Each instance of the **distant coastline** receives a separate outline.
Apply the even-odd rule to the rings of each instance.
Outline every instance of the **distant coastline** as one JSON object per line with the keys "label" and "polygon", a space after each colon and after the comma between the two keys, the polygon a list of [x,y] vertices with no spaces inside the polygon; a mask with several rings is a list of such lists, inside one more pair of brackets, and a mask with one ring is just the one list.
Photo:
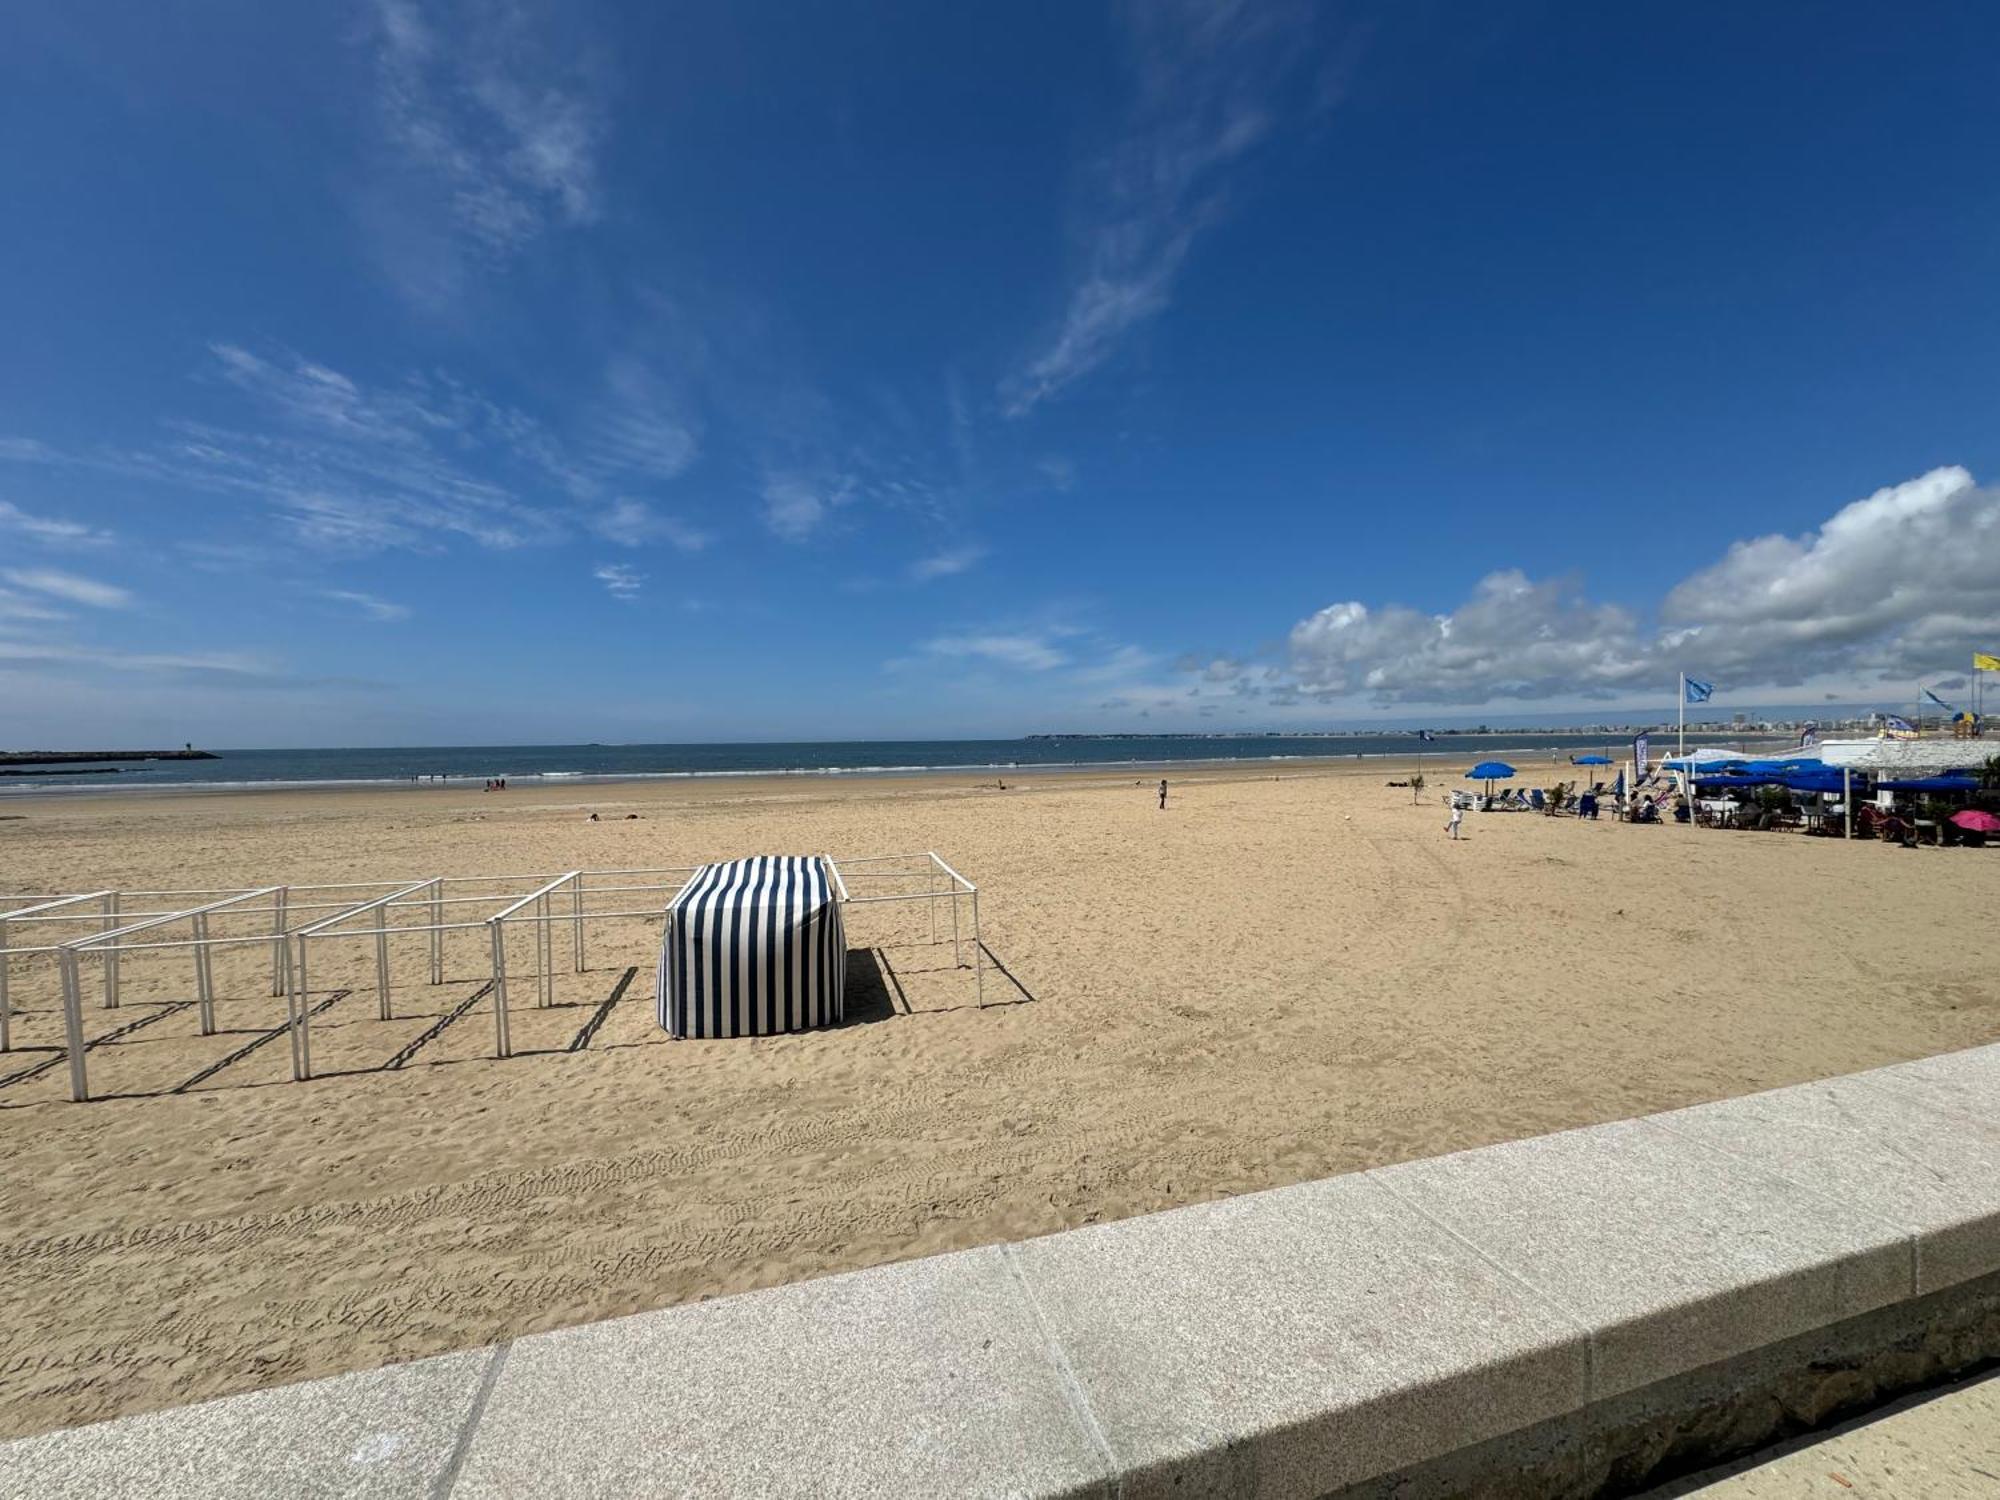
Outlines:
{"label": "distant coastline", "polygon": [[117,762],[194,761],[220,759],[216,753],[189,747],[179,751],[169,750],[66,751],[46,750],[0,751],[0,766],[77,765]]}
{"label": "distant coastline", "polygon": [[[1567,753],[1630,753],[1626,735],[1592,731],[1440,731],[1432,742],[1411,733],[1228,735],[1048,735],[998,740],[772,742],[726,744],[413,747],[279,750],[227,748],[198,763],[187,756],[124,765],[115,776],[78,763],[14,780],[0,772],[0,801],[56,795],[90,796],[292,790],[477,788],[502,779],[512,787],[768,777],[786,778],[971,775],[1006,779],[1033,774],[1100,771],[1170,773],[1179,768],[1261,764],[1275,769],[1300,762],[1376,760],[1415,764],[1461,756],[1563,756]],[[1689,733],[1693,742],[1770,743],[1772,735],[1748,728],[1730,735]],[[1654,732],[1656,753],[1670,751],[1672,731]]]}
{"label": "distant coastline", "polygon": [[[1418,739],[1418,730],[1301,730],[1181,732],[1043,732],[1022,737],[1035,742],[1071,742],[1153,740],[1187,741],[1244,740]],[[1597,741],[1677,732],[1676,726],[1654,726],[1575,726],[1508,728],[1435,729],[1427,732],[1433,740],[1456,739],[1519,740],[1558,737]],[[1788,732],[1792,726],[1759,724],[1734,726],[1687,726],[1687,737],[1710,739],[1762,738]]]}

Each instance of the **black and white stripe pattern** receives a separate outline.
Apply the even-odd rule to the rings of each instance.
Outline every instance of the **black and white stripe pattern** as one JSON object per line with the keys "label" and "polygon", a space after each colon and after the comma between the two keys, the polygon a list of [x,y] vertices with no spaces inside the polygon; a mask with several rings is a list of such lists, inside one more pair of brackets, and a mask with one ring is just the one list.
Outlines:
{"label": "black and white stripe pattern", "polygon": [[659,1024],[676,1038],[724,1038],[792,1032],[833,1024],[843,1017],[846,957],[842,913],[823,857],[762,856],[704,866],[697,871],[668,908],[656,993]]}

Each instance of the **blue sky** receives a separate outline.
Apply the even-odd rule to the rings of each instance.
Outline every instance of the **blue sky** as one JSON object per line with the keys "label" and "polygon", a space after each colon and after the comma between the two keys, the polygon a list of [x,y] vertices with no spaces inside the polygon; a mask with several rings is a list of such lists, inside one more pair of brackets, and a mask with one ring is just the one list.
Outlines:
{"label": "blue sky", "polygon": [[1678,669],[1717,681],[1717,705],[1909,698],[1917,676],[1951,687],[1971,649],[2000,650],[2000,315],[2000,103],[1989,78],[2000,22],[1992,7],[1162,4],[557,6],[388,0],[303,7],[216,3],[17,8],[0,86],[0,743],[144,740],[267,745],[885,736],[1406,723],[1670,707]]}

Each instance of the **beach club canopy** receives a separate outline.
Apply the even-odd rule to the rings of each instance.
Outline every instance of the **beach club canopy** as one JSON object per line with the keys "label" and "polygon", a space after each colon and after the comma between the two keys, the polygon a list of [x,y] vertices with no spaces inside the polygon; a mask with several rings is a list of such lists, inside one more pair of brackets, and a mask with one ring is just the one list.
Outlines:
{"label": "beach club canopy", "polygon": [[1701,747],[1685,755],[1668,757],[1660,763],[1670,771],[1703,773],[1725,769],[1729,766],[1743,761],[1746,756],[1710,747]]}
{"label": "beach club canopy", "polygon": [[798,1031],[835,1023],[843,1017],[846,953],[841,912],[828,862],[820,856],[762,856],[702,866],[668,908],[656,989],[659,1024],[676,1038],[728,1038]]}

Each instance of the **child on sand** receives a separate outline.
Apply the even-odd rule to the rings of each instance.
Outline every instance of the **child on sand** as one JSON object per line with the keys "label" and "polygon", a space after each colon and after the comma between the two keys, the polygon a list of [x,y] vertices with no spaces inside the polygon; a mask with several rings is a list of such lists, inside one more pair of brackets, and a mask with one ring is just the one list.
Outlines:
{"label": "child on sand", "polygon": [[1460,838],[1460,826],[1462,821],[1463,809],[1461,805],[1454,801],[1451,807],[1449,820],[1444,829],[1454,841]]}

